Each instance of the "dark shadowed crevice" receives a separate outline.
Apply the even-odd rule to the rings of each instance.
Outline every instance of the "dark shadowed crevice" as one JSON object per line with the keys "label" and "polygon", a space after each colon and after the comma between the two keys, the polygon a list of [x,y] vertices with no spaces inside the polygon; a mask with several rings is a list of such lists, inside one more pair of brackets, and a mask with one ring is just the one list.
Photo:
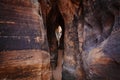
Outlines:
{"label": "dark shadowed crevice", "polygon": [[[58,50],[61,49],[63,50],[64,48],[64,21],[62,16],[59,10],[57,5],[54,5],[51,9],[48,15],[46,21],[47,19],[46,23],[47,29],[47,35],[50,52],[51,58],[51,67],[54,67],[54,69],[57,65],[58,54]],[[60,44],[58,48],[57,42],[56,35],[55,37],[55,32],[56,28],[60,25],[62,28],[62,36],[60,40]]]}

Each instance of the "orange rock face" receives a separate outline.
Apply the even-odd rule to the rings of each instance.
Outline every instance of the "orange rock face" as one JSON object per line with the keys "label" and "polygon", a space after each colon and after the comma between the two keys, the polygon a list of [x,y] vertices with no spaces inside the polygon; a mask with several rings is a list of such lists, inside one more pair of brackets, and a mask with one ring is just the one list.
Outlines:
{"label": "orange rock face", "polygon": [[49,71],[50,65],[50,56],[48,51],[48,47],[46,39],[46,33],[44,29],[43,21],[41,16],[39,13],[40,10],[38,1],[32,0],[1,0],[0,3],[0,11],[3,11],[1,12],[0,13],[0,80],[4,80],[2,79],[9,80],[50,80],[50,69]]}
{"label": "orange rock face", "polygon": [[[57,53],[56,42],[56,40],[54,36],[54,32],[57,25],[61,25],[61,21],[63,26],[62,28],[64,31],[63,44],[64,42],[64,59],[63,64],[62,79],[65,80],[107,80],[105,79],[112,80],[116,80],[120,79],[118,73],[119,75],[120,70],[119,63],[119,42],[119,35],[118,36],[118,37],[115,37],[115,35],[119,34],[119,13],[119,8],[120,2],[117,0],[112,1],[112,0],[62,0],[56,1],[54,0],[45,0],[52,4],[49,7],[46,11],[48,11],[47,16],[47,21],[46,26],[48,31],[48,35],[50,47],[52,52]],[[45,13],[45,9],[41,10]],[[54,56],[57,54],[53,54]],[[114,46],[115,48],[111,47]],[[62,18],[62,19],[59,18],[63,17]],[[47,10],[50,9],[49,11]]]}
{"label": "orange rock face", "polygon": [[[120,14],[119,16],[120,10],[119,11],[120,4],[120,0],[0,0],[0,79],[17,80],[50,80],[51,73],[50,72],[50,67],[52,68],[54,73],[53,78],[58,79],[57,75],[63,79],[61,80],[120,80],[120,50]],[[62,36],[60,40],[60,45],[58,48],[57,41],[55,34],[55,29],[60,25],[62,28]],[[63,59],[63,62],[60,62],[62,65],[62,69],[58,67],[59,59]],[[58,56],[59,50],[57,49],[62,49],[59,51],[63,51],[63,58],[61,58],[60,53]],[[62,75],[54,74],[62,70]],[[48,45],[49,42],[49,47]]]}

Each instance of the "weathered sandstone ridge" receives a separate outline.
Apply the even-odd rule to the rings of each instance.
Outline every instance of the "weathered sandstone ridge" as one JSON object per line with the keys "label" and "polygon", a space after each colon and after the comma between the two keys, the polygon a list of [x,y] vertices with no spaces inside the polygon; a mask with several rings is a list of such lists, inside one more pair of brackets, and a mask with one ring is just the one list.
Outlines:
{"label": "weathered sandstone ridge", "polygon": [[48,50],[48,45],[46,39],[47,39],[43,22],[42,16],[40,15],[39,2],[36,0],[0,0],[0,42],[0,80],[49,80],[50,78],[50,56]]}

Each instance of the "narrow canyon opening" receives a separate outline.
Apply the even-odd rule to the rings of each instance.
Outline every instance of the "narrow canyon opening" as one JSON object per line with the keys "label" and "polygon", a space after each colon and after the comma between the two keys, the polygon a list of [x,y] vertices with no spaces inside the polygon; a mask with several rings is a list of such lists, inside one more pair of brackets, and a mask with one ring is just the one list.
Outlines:
{"label": "narrow canyon opening", "polygon": [[[54,5],[48,15],[46,19],[47,33],[48,42],[49,46],[50,54],[51,58],[50,59],[51,68],[52,76],[52,80],[61,80],[62,76],[62,62],[64,50],[64,29],[65,31],[64,24],[64,20],[59,10],[57,5]],[[58,42],[56,37],[55,32],[59,25],[60,27],[61,25],[62,31],[62,35],[60,39],[60,45],[58,45]]]}
{"label": "narrow canyon opening", "polygon": [[0,58],[0,80],[120,80],[120,23],[120,0],[0,0]]}

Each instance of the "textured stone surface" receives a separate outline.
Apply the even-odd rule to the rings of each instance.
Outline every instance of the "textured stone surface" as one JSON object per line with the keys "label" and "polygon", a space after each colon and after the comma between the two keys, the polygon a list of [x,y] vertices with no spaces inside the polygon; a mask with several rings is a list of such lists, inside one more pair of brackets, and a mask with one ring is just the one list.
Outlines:
{"label": "textured stone surface", "polygon": [[80,10],[81,12],[80,5],[79,6],[80,2],[81,1],[77,0],[73,1],[69,0],[68,1],[60,0],[60,3],[58,3],[60,11],[63,17],[65,23],[65,27],[64,30],[65,28],[64,39],[64,55],[63,70],[62,74],[63,80],[81,80],[85,79],[85,76],[83,68],[81,64],[82,63],[80,55],[81,55],[81,53],[79,49],[79,42],[77,29],[78,29],[79,14],[81,14]]}
{"label": "textured stone surface", "polygon": [[23,79],[28,80],[34,80],[32,79],[39,80],[49,80],[49,73],[50,75],[49,68],[48,70],[50,64],[49,63],[49,57],[50,57],[47,52],[39,50],[13,50],[15,51],[10,51],[0,52],[0,62],[1,60],[0,65],[0,79],[16,80],[20,79],[23,80]]}
{"label": "textured stone surface", "polygon": [[84,36],[83,51],[82,55],[84,66],[84,70],[86,71],[87,79],[94,80],[119,80],[120,78],[119,76],[120,72],[120,64],[119,60],[120,54],[119,48],[120,50],[119,36],[120,32],[119,31],[120,23],[119,25],[119,20],[118,16],[120,16],[118,13],[119,13],[120,2],[117,0],[111,1],[113,0],[103,0],[99,1],[99,0],[92,1],[93,0],[84,2],[84,11],[86,12],[84,18],[85,18],[84,31]]}
{"label": "textured stone surface", "polygon": [[[62,49],[64,54],[63,60],[62,71],[62,80],[119,80],[120,68],[120,35],[119,37],[120,31],[120,0],[25,0],[1,0],[0,7],[1,12],[0,13],[0,51],[1,57],[0,55],[1,70],[0,74],[2,80],[5,75],[9,74],[8,78],[20,80],[16,78],[22,77],[21,80],[32,80],[34,79],[49,80],[49,61],[51,55],[51,67],[56,68],[57,64],[58,53],[58,49]],[[60,47],[57,46],[57,41],[55,35],[55,30],[58,25],[62,25],[63,33],[60,43]],[[11,77],[10,70],[12,74],[13,74],[21,70],[21,72]],[[48,51],[48,46],[47,42],[49,43],[50,57]],[[9,66],[7,69],[7,73],[4,69]],[[45,37],[47,31],[47,38]],[[12,67],[11,64],[15,64]],[[32,73],[33,74],[29,74],[29,72]],[[28,64],[21,64],[26,63]],[[56,77],[58,76],[53,75]],[[45,25],[45,30],[44,28]]]}
{"label": "textured stone surface", "polygon": [[57,23],[58,15],[62,15],[61,17],[64,19],[62,24],[64,24],[64,54],[63,69],[62,76],[63,80],[102,80],[106,79],[111,80],[118,80],[119,78],[119,72],[120,68],[119,59],[119,48],[120,50],[118,39],[119,41],[119,37],[115,37],[116,35],[119,36],[119,12],[120,2],[117,0],[68,0],[61,0],[57,1],[53,0],[48,0],[48,2],[52,3],[48,9],[52,8],[51,9],[47,16],[48,16],[48,24],[46,24],[48,28],[48,30],[52,29],[50,33],[52,34],[48,33],[48,37],[52,38],[50,42],[49,42],[51,47],[52,44],[51,50],[55,50],[56,52],[54,53],[57,53],[56,48],[55,49],[56,44],[54,34],[55,27]]}
{"label": "textured stone surface", "polygon": [[50,56],[48,50],[48,46],[46,38],[46,33],[44,28],[42,16],[39,14],[40,12],[39,4],[37,0],[1,0],[0,3],[0,45],[0,80],[50,80],[50,69],[49,71],[50,65]]}

